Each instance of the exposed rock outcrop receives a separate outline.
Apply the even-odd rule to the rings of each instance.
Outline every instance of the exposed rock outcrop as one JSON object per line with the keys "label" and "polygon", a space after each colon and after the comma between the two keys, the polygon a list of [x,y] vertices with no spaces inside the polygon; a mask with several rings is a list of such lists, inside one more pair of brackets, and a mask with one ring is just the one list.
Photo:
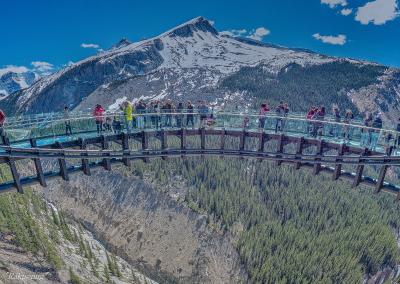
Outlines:
{"label": "exposed rock outcrop", "polygon": [[59,182],[51,184],[45,192],[47,198],[68,212],[75,219],[80,221],[96,235],[111,250],[142,269],[150,278],[164,282],[201,283],[238,283],[246,280],[246,274],[241,266],[238,254],[232,244],[232,239],[228,233],[223,233],[212,230],[207,224],[207,216],[198,214],[185,206],[167,193],[158,191],[148,182],[114,171],[105,175],[100,171],[89,177],[80,175],[74,176],[70,182],[66,183]]}

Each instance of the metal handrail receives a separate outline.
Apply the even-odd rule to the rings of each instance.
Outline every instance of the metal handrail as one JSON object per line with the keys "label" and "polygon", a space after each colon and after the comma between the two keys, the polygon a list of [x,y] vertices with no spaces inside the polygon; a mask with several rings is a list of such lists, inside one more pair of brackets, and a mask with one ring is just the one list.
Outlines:
{"label": "metal handrail", "polygon": [[[250,112],[229,112],[212,110],[207,116],[213,115],[214,121],[223,123],[218,127],[229,128],[242,128],[236,124],[238,119],[244,120],[249,118],[253,124],[261,118],[268,120],[280,120],[287,124],[292,122],[302,124],[291,126],[295,130],[306,125],[310,125],[314,127],[323,127],[328,126],[334,128],[342,128],[341,132],[347,129],[347,131],[362,131],[390,134],[395,138],[400,136],[399,131],[383,128],[376,128],[353,123],[336,122],[332,119],[323,120],[313,119],[309,119],[293,115],[284,116],[280,116],[274,113],[268,113],[262,116],[256,113]],[[92,114],[86,113],[76,113],[71,112],[69,118],[64,118],[62,113],[52,113],[47,116],[48,120],[31,122],[26,122],[26,120],[21,123],[13,125],[4,125],[3,129],[6,134],[21,136],[21,133],[26,136],[32,137],[33,128],[39,131],[51,131],[51,135],[46,135],[36,136],[36,138],[55,137],[60,136],[62,133],[57,134],[56,128],[61,126],[66,123],[92,123],[96,118]],[[133,118],[147,117],[147,118],[162,117],[168,116],[175,117],[193,115],[195,118],[203,114],[198,111],[188,112],[184,110],[181,112],[159,112],[133,113]],[[124,114],[121,112],[106,112],[104,115],[96,117],[104,121],[109,117],[117,118],[122,123],[126,123]],[[88,125],[78,127],[74,126],[79,132],[88,132]],[[13,142],[26,141],[26,138],[21,140],[17,139]],[[291,132],[297,132],[289,129],[284,131]],[[230,121],[234,118],[236,121]]]}

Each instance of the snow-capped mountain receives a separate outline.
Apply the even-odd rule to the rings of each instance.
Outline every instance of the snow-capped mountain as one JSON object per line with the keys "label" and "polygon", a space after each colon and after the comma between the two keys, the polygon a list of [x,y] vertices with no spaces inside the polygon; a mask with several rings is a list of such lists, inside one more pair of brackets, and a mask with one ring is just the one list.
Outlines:
{"label": "snow-capped mountain", "polygon": [[[165,97],[181,100],[195,100],[202,98],[222,103],[233,101],[237,104],[248,105],[254,98],[254,90],[232,89],[224,83],[245,68],[259,68],[266,74],[260,82],[276,80],[286,72],[290,72],[292,65],[306,70],[318,66],[341,63],[353,66],[352,72],[364,74],[363,66],[378,66],[375,64],[348,59],[342,59],[326,56],[302,49],[292,49],[243,38],[235,38],[219,32],[205,18],[199,17],[172,29],[156,37],[132,43],[124,39],[110,49],[99,54],[80,61],[38,81],[30,87],[9,97],[1,102],[0,106],[11,112],[24,112],[33,113],[37,112],[60,111],[66,105],[76,109],[92,108],[94,104],[99,103],[112,108],[118,107],[118,103],[125,99],[133,100],[144,99],[161,99]],[[350,85],[336,88],[343,92],[358,91],[350,89]],[[379,69],[379,75],[384,76],[384,71]],[[368,79],[368,84],[374,81]]]}
{"label": "snow-capped mountain", "polygon": [[39,78],[39,75],[31,71],[24,67],[8,66],[4,68],[0,68],[0,99],[4,98],[10,94],[20,90],[28,88],[31,85]]}

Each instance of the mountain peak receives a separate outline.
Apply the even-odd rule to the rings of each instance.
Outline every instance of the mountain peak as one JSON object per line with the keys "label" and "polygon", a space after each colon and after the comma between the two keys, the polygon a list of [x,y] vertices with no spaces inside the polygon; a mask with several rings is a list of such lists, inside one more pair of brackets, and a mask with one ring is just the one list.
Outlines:
{"label": "mountain peak", "polygon": [[189,37],[193,36],[194,33],[200,31],[205,32],[209,32],[214,35],[218,35],[218,32],[212,25],[208,20],[200,16],[191,20],[180,25],[165,33],[166,34],[172,37]]}
{"label": "mountain peak", "polygon": [[112,49],[116,49],[130,45],[133,42],[131,42],[127,39],[126,38],[122,38],[121,40],[112,47]]}

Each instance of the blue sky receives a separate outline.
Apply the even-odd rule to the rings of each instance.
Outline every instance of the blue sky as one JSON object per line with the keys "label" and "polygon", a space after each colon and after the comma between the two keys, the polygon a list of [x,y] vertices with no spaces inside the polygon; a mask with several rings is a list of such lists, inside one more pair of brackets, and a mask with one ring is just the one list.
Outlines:
{"label": "blue sky", "polygon": [[188,20],[201,15],[215,22],[215,27],[220,31],[245,30],[240,35],[258,37],[264,41],[291,47],[302,47],[326,54],[356,58],[379,62],[388,65],[400,67],[400,20],[397,0],[297,0],[257,1],[253,0],[241,1],[229,0],[169,1],[87,0],[34,0],[19,0],[11,1],[1,0],[2,12],[0,18],[1,31],[0,58],[0,67],[9,65],[22,66],[48,72],[65,65],[70,61],[74,62],[96,53],[98,48],[106,49],[124,37],[134,41],[154,36]]}

